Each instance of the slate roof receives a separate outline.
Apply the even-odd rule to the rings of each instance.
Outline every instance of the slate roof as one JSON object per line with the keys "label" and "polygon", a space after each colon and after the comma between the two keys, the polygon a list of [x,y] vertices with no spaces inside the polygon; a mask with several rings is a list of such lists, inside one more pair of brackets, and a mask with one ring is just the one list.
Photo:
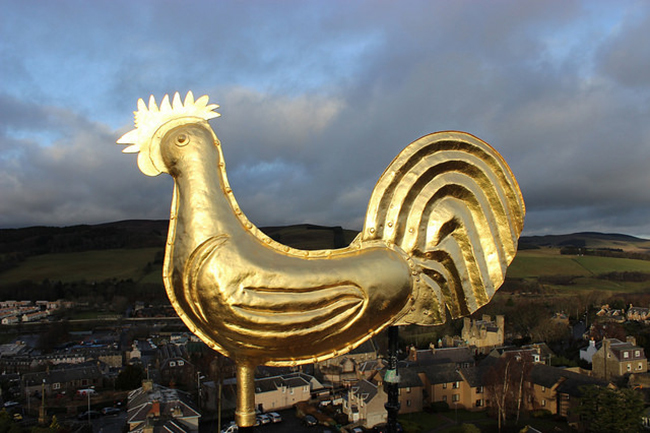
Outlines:
{"label": "slate roof", "polygon": [[361,380],[356,384],[351,387],[351,391],[362,399],[366,403],[370,402],[374,398],[378,392],[378,386],[366,380]]}
{"label": "slate roof", "polygon": [[130,424],[136,424],[135,429],[142,429],[146,423],[151,421],[149,414],[153,412],[159,412],[160,416],[153,419],[154,427],[155,432],[159,428],[166,428],[169,421],[171,421],[181,428],[180,432],[189,431],[181,420],[185,418],[198,418],[202,415],[193,407],[191,400],[187,394],[178,390],[165,387],[154,383],[150,391],[145,391],[143,387],[136,389],[130,393],[128,399],[127,422]]}
{"label": "slate roof", "polygon": [[589,376],[577,373],[556,367],[549,366],[541,364],[535,364],[531,373],[531,380],[536,384],[550,388],[556,384],[560,383],[557,388],[557,392],[567,394],[571,396],[579,397],[583,394],[580,389],[583,386],[593,385],[602,386],[607,386],[608,382]]}
{"label": "slate roof", "polygon": [[274,391],[283,386],[290,388],[295,388],[305,386],[310,386],[310,377],[307,376],[300,373],[292,373],[292,374],[263,378],[255,379],[255,393],[261,393]]}
{"label": "slate roof", "polygon": [[421,365],[434,364],[445,364],[449,363],[464,364],[468,363],[473,365],[475,362],[474,357],[471,349],[466,346],[461,347],[437,348],[433,351],[430,349],[417,351],[417,361],[409,361],[409,363],[413,363]]}
{"label": "slate roof", "polygon": [[454,382],[462,380],[458,367],[455,363],[447,363],[445,364],[440,364],[421,366],[420,370],[424,373],[431,384],[438,384]]}
{"label": "slate roof", "polygon": [[[407,366],[401,369],[398,365],[398,371],[400,380],[398,386],[400,388],[410,388],[421,387],[424,385],[418,373],[419,368],[409,367]],[[383,378],[388,370],[384,368],[380,373]]]}
{"label": "slate roof", "polygon": [[49,384],[54,383],[66,383],[86,379],[98,379],[102,377],[102,373],[96,364],[94,364],[89,366],[69,367],[58,369],[52,369],[48,371],[31,373],[25,373],[23,376],[25,382],[25,386],[41,385],[44,381]]}

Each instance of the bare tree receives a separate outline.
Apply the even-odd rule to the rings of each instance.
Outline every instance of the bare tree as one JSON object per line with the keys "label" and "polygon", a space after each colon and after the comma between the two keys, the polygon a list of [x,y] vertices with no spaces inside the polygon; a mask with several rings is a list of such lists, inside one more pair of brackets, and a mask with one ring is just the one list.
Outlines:
{"label": "bare tree", "polygon": [[525,351],[506,352],[486,373],[484,380],[492,409],[497,417],[499,432],[508,417],[515,417],[518,422],[523,404],[526,400],[532,398],[532,389],[524,384],[529,381],[533,365],[532,355]]}

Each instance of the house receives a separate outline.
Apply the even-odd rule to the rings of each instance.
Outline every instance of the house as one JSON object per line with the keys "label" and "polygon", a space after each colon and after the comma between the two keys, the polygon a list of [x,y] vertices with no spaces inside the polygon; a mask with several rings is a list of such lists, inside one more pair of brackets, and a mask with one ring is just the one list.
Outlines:
{"label": "house", "polygon": [[487,354],[492,348],[503,345],[505,333],[505,325],[504,316],[498,314],[493,321],[489,315],[483,315],[482,319],[477,320],[473,320],[468,317],[464,318],[461,338],[466,346],[476,346],[478,353]]}
{"label": "house", "polygon": [[[398,393],[400,405],[399,413],[404,414],[409,413],[420,412],[423,410],[426,392],[424,382],[420,376],[416,367],[404,366],[400,364],[398,367],[399,380],[398,385]],[[374,377],[378,379],[377,386],[383,386],[384,378],[388,370],[385,368]]]}
{"label": "house", "polygon": [[564,369],[541,364],[535,364],[530,375],[530,382],[533,388],[533,398],[527,402],[527,409],[532,410],[546,409],[552,414],[565,417],[570,425],[577,425],[579,420],[575,410],[579,406],[582,395],[582,388],[589,385],[608,386],[607,382],[601,379],[577,373]]}
{"label": "house", "polygon": [[610,339],[604,338],[601,343],[600,348],[592,357],[592,368],[594,376],[608,380],[617,377],[633,373],[644,373],[648,371],[647,360],[643,348],[636,346],[634,338],[628,337],[627,341],[623,342],[614,338]]}
{"label": "house", "polygon": [[175,389],[168,388],[154,383],[150,380],[143,380],[142,386],[129,394],[127,406],[127,424],[130,432],[173,433],[183,433],[198,432],[200,415],[187,394]]}
{"label": "house", "polygon": [[508,356],[516,355],[529,357],[534,363],[545,363],[552,356],[552,352],[545,343],[537,343],[520,347],[514,346],[504,346],[495,348],[490,351],[489,356],[497,358],[505,355]]}
{"label": "house", "polygon": [[46,396],[61,394],[65,391],[67,394],[74,395],[76,390],[96,387],[100,389],[103,385],[103,375],[101,369],[96,365],[84,365],[80,366],[69,366],[65,368],[49,369],[43,372],[25,373],[22,377],[23,394],[28,395],[33,395],[44,390]]}
{"label": "house", "polygon": [[375,344],[372,339],[371,339],[364,342],[357,347],[348,352],[343,355],[322,361],[318,362],[316,365],[316,371],[320,370],[322,367],[332,365],[341,365],[343,358],[346,358],[353,361],[358,365],[363,362],[377,359],[377,354],[378,352]]}
{"label": "house", "polygon": [[645,321],[650,319],[650,308],[635,307],[631,304],[626,314],[627,320],[632,321]]}
{"label": "house", "polygon": [[383,389],[384,387],[366,380],[360,380],[357,384],[349,388],[348,392],[343,399],[343,412],[348,416],[348,420],[352,423],[359,423],[367,428],[371,428],[378,424],[386,422],[387,418],[387,413],[384,405],[387,400],[387,395]]}
{"label": "house", "polygon": [[175,344],[165,344],[158,347],[156,364],[161,376],[161,382],[169,386],[173,386],[182,385],[187,386],[194,385],[196,380],[195,376],[196,372],[193,364],[188,361],[188,356],[184,346],[179,346]]}
{"label": "house", "polygon": [[[320,366],[319,369],[323,382],[331,384],[333,386],[349,385],[357,382],[359,378],[357,370],[357,364],[354,359],[345,356],[336,358],[340,361],[340,364],[329,363]],[[365,361],[369,363],[373,361]]]}
{"label": "house", "polygon": [[20,320],[17,316],[13,315],[8,315],[4,317],[1,320],[2,325],[9,325],[16,324],[20,322]]}
{"label": "house", "polygon": [[[423,366],[419,368],[428,395],[428,399],[427,403],[441,402],[445,402],[451,407],[465,408],[469,401],[469,384],[465,383],[459,369],[455,363],[449,363],[445,364],[434,364]],[[462,399],[465,395],[468,399]]]}
{"label": "house", "polygon": [[279,410],[289,408],[298,402],[309,401],[312,389],[319,388],[323,386],[312,376],[302,373],[293,373],[289,374],[265,378],[255,379],[255,402],[257,407],[264,411]]}

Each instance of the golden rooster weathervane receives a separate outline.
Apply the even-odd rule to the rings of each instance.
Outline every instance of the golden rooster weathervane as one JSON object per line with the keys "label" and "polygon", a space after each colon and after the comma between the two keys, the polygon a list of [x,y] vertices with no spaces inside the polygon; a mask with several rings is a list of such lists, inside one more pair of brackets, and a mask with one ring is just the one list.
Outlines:
{"label": "golden rooster weathervane", "polygon": [[514,257],[526,210],[517,182],[504,160],[491,146],[471,135],[455,131],[430,134],[413,142],[398,155],[381,176],[371,196],[363,230],[346,249],[304,251],[275,242],[252,224],[242,213],[228,184],[221,144],[207,121],[218,116],[216,104],[208,104],[208,96],[195,99],[190,91],[183,102],[177,92],[171,102],[166,94],[159,107],[152,95],[148,106],[140,98],[135,116],[135,128],[116,142],[129,145],[123,152],[138,153],[138,166],[145,175],[170,174],[175,180],[162,278],[170,301],[188,328],[213,348],[234,359],[238,367],[238,426],[251,426],[255,424],[253,371],[257,364],[282,366],[316,362],[347,352],[390,325],[412,324],[433,325],[444,323],[446,307],[454,318],[470,314],[487,303],[504,280],[506,269]]}

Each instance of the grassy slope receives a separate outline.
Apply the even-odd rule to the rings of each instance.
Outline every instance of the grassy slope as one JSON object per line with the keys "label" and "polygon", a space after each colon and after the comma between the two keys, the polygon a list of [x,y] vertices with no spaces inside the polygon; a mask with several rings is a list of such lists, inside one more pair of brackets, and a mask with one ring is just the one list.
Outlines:
{"label": "grassy slope", "polygon": [[539,277],[564,275],[577,277],[570,286],[547,285],[548,287],[564,291],[600,290],[636,292],[646,290],[650,284],[646,283],[617,282],[595,278],[599,275],[611,272],[637,272],[650,273],[650,261],[619,258],[588,256],[560,255],[557,248],[545,248],[537,250],[525,250],[518,253],[508,270],[507,274],[509,278],[535,279]]}
{"label": "grassy slope", "polygon": [[[161,264],[152,265],[147,268],[147,264],[154,262],[154,256],[161,248],[96,250],[79,253],[48,254],[29,257],[17,267],[0,273],[0,285],[29,280],[39,282],[45,279],[67,282],[80,281],[102,281],[108,279],[130,279],[144,283],[161,284]],[[537,278],[562,275],[575,277],[572,285],[564,286],[545,284],[547,288],[556,289],[562,293],[587,290],[599,290],[636,292],[649,289],[650,283],[625,283],[609,281],[596,278],[600,273],[634,271],[650,273],[650,261],[607,257],[560,255],[558,246],[554,246],[519,251],[507,274],[509,278],[533,280]],[[348,243],[357,232],[306,225],[267,228],[267,233],[281,242],[301,248],[311,249],[332,248],[333,244]],[[587,246],[592,247],[619,248],[626,250],[638,250],[640,245],[648,242],[632,238],[629,243],[625,237],[614,237],[607,242],[596,237],[587,242]],[[539,244],[548,242],[548,237],[535,239]],[[565,241],[565,235],[558,240]]]}
{"label": "grassy slope", "polygon": [[[54,254],[48,254],[30,257],[18,267],[2,273],[0,281],[7,284],[28,280],[38,282],[48,279],[52,281],[72,282],[77,281],[101,281],[113,278],[139,280],[145,276],[143,270],[149,262],[153,262],[155,255],[161,249],[157,248],[136,249],[102,250],[76,253]],[[151,272],[146,276],[146,280],[162,283],[160,266],[152,267]],[[156,281],[155,272],[159,276]]]}

